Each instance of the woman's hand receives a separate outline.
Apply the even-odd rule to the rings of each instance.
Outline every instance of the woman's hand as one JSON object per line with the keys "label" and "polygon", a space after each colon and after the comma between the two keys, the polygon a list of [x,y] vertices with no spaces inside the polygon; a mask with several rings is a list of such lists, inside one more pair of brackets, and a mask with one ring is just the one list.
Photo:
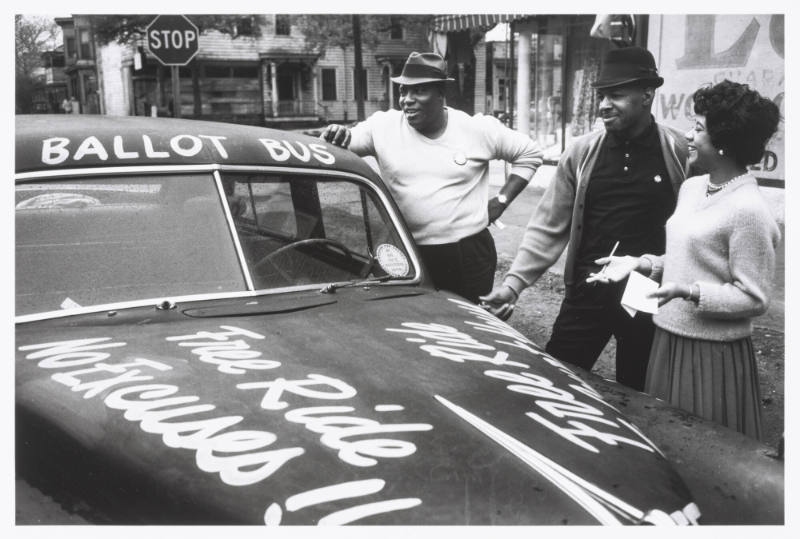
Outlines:
{"label": "woman's hand", "polygon": [[640,257],[627,256],[615,256],[609,257],[605,257],[595,260],[596,264],[604,266],[598,273],[590,273],[590,275],[586,280],[587,283],[598,282],[605,283],[614,282],[618,282],[624,279],[633,271],[641,270],[645,269]]}
{"label": "woman's hand", "polygon": [[687,298],[689,296],[690,290],[688,286],[670,282],[665,282],[656,290],[648,294],[648,298],[658,298],[658,306],[660,307],[672,300],[676,298],[683,299]]}

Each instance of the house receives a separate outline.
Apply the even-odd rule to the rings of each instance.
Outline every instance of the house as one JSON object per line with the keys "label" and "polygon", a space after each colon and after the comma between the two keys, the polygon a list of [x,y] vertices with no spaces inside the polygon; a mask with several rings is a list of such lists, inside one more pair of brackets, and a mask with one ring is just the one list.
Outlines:
{"label": "house", "polygon": [[90,18],[86,16],[72,16],[74,17],[56,18],[55,22],[62,28],[63,36],[64,62],[64,72],[67,82],[67,94],[70,98],[75,97],[78,103],[79,112],[83,113],[94,114],[102,113],[102,107],[97,66],[96,61],[95,47]]}
{"label": "house", "polygon": [[32,98],[32,111],[39,113],[56,113],[61,112],[61,102],[68,97],[67,88],[67,80],[64,70],[64,55],[63,44],[56,48],[45,52],[41,54],[42,67],[37,69],[35,75],[40,83],[34,88]]}
{"label": "house", "polygon": [[[296,15],[270,14],[259,17],[241,16],[232,35],[211,29],[200,33],[198,53],[190,63],[179,68],[179,100],[172,95],[171,70],[150,54],[143,37],[130,45],[102,44],[93,36],[92,17],[79,15],[56,20],[64,32],[66,67],[71,95],[77,96],[83,112],[123,115],[173,115],[176,101],[181,117],[283,127],[293,127],[330,122],[351,122],[357,119],[354,82],[354,48],[329,46],[321,53],[307,45]],[[399,73],[410,51],[430,49],[424,31],[405,28],[401,19],[386,15],[387,29],[375,47],[363,47],[361,81],[365,86],[364,111],[366,115],[397,106],[397,88],[389,79]],[[260,32],[252,31],[260,23]]]}

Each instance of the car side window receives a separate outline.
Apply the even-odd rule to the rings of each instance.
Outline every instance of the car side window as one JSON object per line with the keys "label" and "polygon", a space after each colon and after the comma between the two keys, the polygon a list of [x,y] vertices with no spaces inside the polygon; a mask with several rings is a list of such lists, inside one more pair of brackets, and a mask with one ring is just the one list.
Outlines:
{"label": "car side window", "polygon": [[351,180],[295,174],[231,174],[223,175],[223,185],[245,259],[257,289],[332,282],[387,275],[375,258],[379,245],[392,244],[403,257],[408,257],[400,237],[375,192],[365,184]]}
{"label": "car side window", "polygon": [[376,240],[385,239],[388,234],[387,228],[371,196],[369,196],[356,184],[341,182],[327,182],[318,184],[320,204],[327,237],[335,238],[353,251],[368,256],[370,252],[374,252],[373,244]]}
{"label": "car side window", "polygon": [[247,180],[233,182],[233,198],[229,197],[232,214],[240,220],[265,231],[269,231],[277,235],[288,237],[297,237],[297,222],[295,212],[292,204],[290,188],[288,183],[276,181],[251,181]]}

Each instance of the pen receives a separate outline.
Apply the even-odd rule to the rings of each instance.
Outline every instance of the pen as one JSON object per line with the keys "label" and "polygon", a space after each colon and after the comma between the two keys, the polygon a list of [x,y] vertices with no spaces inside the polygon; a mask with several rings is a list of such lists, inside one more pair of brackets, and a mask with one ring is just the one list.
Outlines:
{"label": "pen", "polygon": [[598,274],[599,275],[604,275],[606,269],[610,263],[610,259],[615,253],[619,245],[619,241],[617,241],[614,245],[609,255],[608,254],[609,262],[606,263]]}

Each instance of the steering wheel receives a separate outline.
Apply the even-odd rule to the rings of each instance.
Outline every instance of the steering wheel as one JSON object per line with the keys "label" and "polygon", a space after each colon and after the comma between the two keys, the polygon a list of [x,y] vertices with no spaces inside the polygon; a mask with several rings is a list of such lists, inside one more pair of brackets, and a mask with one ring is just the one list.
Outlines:
{"label": "steering wheel", "polygon": [[283,246],[262,257],[253,267],[256,271],[260,269],[266,264],[270,262],[281,275],[285,279],[290,282],[292,281],[291,276],[286,275],[274,262],[274,259],[291,250],[308,245],[321,244],[325,244],[333,247],[342,252],[348,259],[352,260],[352,251],[338,241],[327,238],[310,238],[296,241]]}

